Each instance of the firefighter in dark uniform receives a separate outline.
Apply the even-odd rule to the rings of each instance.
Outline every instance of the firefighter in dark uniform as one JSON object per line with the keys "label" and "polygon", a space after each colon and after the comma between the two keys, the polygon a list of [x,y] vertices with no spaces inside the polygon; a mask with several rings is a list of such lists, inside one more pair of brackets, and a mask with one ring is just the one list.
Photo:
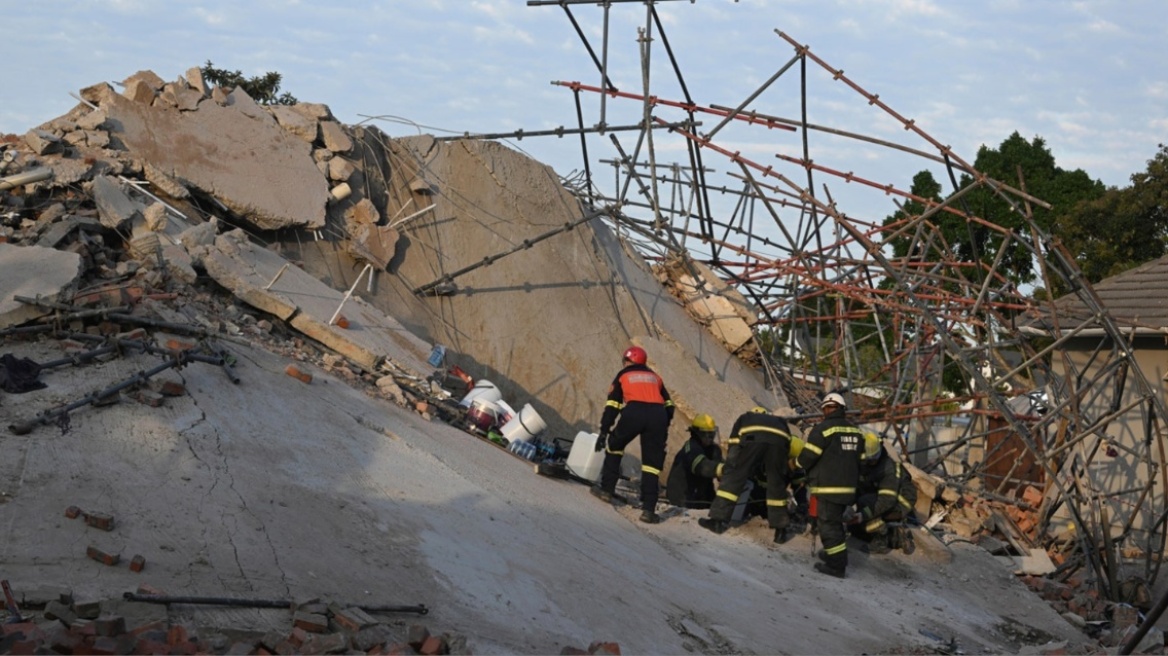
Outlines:
{"label": "firefighter in dark uniform", "polygon": [[[900,549],[908,555],[916,549],[911,533],[903,523],[912,518],[917,497],[916,487],[907,469],[887,454],[879,437],[867,432],[864,436],[865,445],[857,504],[859,511],[861,537],[868,540],[868,552],[874,554],[887,554],[893,549]],[[900,524],[892,531],[886,522],[895,522]]]}
{"label": "firefighter in dark uniform", "polygon": [[707,414],[699,414],[694,419],[689,430],[691,437],[677,453],[671,467],[666,486],[666,496],[671,504],[692,509],[709,508],[715,492],[714,479],[721,475],[724,460],[721,448],[717,442],[717,427],[713,418]]}
{"label": "firefighter in dark uniform", "polygon": [[804,447],[798,459],[798,464],[807,471],[809,492],[815,499],[818,529],[824,548],[820,553],[822,561],[815,563],[816,571],[844,579],[848,562],[846,547],[847,534],[844,527],[844,513],[856,500],[863,441],[863,432],[845,417],[846,402],[839,393],[829,393],[820,404],[825,418],[807,434]]}
{"label": "firefighter in dark uniform", "polygon": [[788,461],[791,445],[790,429],[786,421],[763,408],[757,407],[740,416],[735,422],[729,438],[730,449],[719,488],[707,518],[699,519],[699,524],[717,534],[727,530],[735,506],[749,479],[758,471],[764,472],[766,479],[766,503],[768,524],[775,530],[774,542],[783,544],[792,536],[787,530],[789,522],[787,481],[789,473]]}
{"label": "firefighter in dark uniform", "polygon": [[597,448],[606,450],[599,487],[592,488],[593,495],[607,502],[611,502],[619,474],[625,447],[637,437],[641,437],[642,464],[641,489],[642,513],[639,521],[654,524],[661,521],[655,510],[659,494],[659,477],[664,465],[668,428],[672,420],[675,408],[661,377],[646,366],[647,354],[640,346],[632,346],[624,351],[622,358],[623,366],[611,385],[600,424]]}

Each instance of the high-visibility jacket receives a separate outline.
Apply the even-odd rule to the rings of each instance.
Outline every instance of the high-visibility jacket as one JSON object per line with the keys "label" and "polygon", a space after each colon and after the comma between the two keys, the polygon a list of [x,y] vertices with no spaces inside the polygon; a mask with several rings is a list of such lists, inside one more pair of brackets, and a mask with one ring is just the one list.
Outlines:
{"label": "high-visibility jacket", "polygon": [[838,408],[828,415],[809,432],[802,451],[797,460],[798,465],[807,471],[809,493],[825,500],[843,504],[852,504],[856,498],[864,440],[863,431],[847,419],[843,408]]}
{"label": "high-visibility jacket", "polygon": [[691,437],[678,452],[672,464],[666,486],[666,498],[674,505],[690,508],[704,508],[709,506],[714,497],[715,491],[713,479],[720,474],[723,464],[723,454],[719,445],[713,442],[707,446],[702,444],[700,438]]}
{"label": "high-visibility jacket", "polygon": [[619,371],[611,385],[599,427],[601,434],[609,433],[619,413],[627,404],[636,403],[663,405],[667,412],[667,424],[672,421],[675,407],[661,377],[646,366],[638,364],[631,364]]}
{"label": "high-visibility jacket", "polygon": [[880,456],[871,462],[864,462],[861,468],[860,495],[876,494],[875,505],[862,508],[865,521],[882,516],[897,508],[906,515],[913,510],[917,499],[917,491],[910,474],[906,468],[887,454],[881,446]]}

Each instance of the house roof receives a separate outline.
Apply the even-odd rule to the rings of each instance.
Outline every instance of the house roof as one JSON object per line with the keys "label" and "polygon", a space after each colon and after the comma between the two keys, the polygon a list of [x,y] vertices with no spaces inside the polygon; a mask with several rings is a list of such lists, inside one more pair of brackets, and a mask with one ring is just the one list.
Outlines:
{"label": "house roof", "polygon": [[[1095,292],[1115,323],[1122,327],[1147,328],[1158,330],[1168,326],[1168,255],[1102,280],[1094,286]],[[1081,298],[1073,293],[1057,298],[1054,304],[1059,317],[1075,322],[1088,321],[1093,314]]]}

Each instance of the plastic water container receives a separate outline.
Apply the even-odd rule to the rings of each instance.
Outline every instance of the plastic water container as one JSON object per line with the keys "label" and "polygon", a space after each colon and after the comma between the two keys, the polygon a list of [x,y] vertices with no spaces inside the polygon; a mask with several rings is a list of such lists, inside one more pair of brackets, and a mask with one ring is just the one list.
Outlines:
{"label": "plastic water container", "polygon": [[594,482],[599,480],[605,454],[604,450],[596,451],[595,446],[599,438],[598,434],[581,431],[576,436],[572,444],[566,463],[569,470],[576,475]]}
{"label": "plastic water container", "polygon": [[499,429],[504,438],[512,442],[521,441],[529,441],[546,429],[546,424],[535,409],[529,404],[525,404],[519,412]]}

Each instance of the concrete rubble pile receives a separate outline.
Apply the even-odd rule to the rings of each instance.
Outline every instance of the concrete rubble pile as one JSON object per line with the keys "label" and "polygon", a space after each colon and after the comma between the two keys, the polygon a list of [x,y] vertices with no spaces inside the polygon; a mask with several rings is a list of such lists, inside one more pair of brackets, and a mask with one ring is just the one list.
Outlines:
{"label": "concrete rubble pile", "polygon": [[[463,419],[456,400],[467,388],[442,384],[451,366],[473,379],[493,380],[505,397],[533,405],[554,437],[594,430],[621,352],[629,343],[644,346],[679,406],[667,450],[675,454],[693,415],[711,413],[725,433],[739,414],[758,404],[793,416],[784,396],[767,387],[751,363],[758,358],[751,330],[757,309],[700,263],[672,260],[651,267],[603,223],[590,218],[549,168],[492,142],[442,141],[426,136],[392,139],[371,125],[341,125],[324,104],[261,107],[239,89],[210,88],[196,67],[171,83],[146,70],[124,79],[120,92],[105,82],[81,90],[82,104],[21,136],[0,134],[0,334],[10,339],[53,337],[64,355],[56,368],[145,353],[175,367],[198,361],[222,367],[226,384],[240,383],[232,370],[231,343],[254,344],[288,359],[286,374],[311,385],[313,366],[399,405],[455,424]],[[23,591],[18,612],[32,610],[45,620],[4,625],[0,652],[46,647],[59,653],[113,653],[165,649],[172,653],[470,653],[461,636],[431,636],[423,626],[386,620],[352,607],[312,600],[291,607],[288,630],[258,636],[193,634],[155,605],[119,600],[79,600],[62,591]],[[948,514],[944,527],[965,538],[1006,531],[988,518],[1009,517],[1015,532],[1028,533],[1019,509],[959,494],[918,471],[922,517]],[[142,375],[58,409],[25,410],[26,428],[55,423],[66,431],[72,410],[130,399],[153,408],[184,392],[172,379]],[[1086,621],[1101,621],[1110,609],[1068,583],[1029,578],[1038,593]],[[617,644],[598,642],[563,653],[621,653]],[[434,344],[446,345],[446,358],[428,362]]]}

